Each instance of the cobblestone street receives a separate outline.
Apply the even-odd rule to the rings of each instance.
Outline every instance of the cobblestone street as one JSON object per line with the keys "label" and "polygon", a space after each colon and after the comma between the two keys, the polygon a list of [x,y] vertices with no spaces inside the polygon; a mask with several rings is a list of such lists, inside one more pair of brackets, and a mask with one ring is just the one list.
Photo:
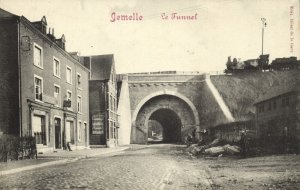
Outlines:
{"label": "cobblestone street", "polygon": [[[159,190],[164,189],[168,190],[185,189],[191,190],[222,189],[239,190],[243,189],[276,190],[286,189],[289,190],[299,189],[300,181],[300,168],[299,155],[274,155],[241,159],[238,157],[195,157],[185,152],[185,146],[181,145],[159,144],[151,145],[132,145],[124,151],[124,147],[115,152],[110,149],[95,149],[88,151],[92,154],[76,158],[72,157],[67,159],[59,164],[52,165],[6,175],[0,175],[0,189],[90,189],[114,189]],[[98,151],[107,151],[112,151],[104,154],[92,156]],[[75,151],[70,153],[75,155],[81,153]],[[54,160],[60,161],[59,157],[55,158]],[[43,162],[43,158],[36,161]],[[51,158],[47,154],[45,158]],[[84,155],[88,152],[84,150]]]}
{"label": "cobblestone street", "polygon": [[74,162],[37,169],[4,176],[0,178],[1,189],[152,189],[210,189],[211,186],[208,174],[203,166],[196,163],[197,161],[190,158],[182,154],[183,150],[182,146],[162,144],[164,145],[149,145],[142,146],[138,145],[132,147],[126,151],[79,160]]}

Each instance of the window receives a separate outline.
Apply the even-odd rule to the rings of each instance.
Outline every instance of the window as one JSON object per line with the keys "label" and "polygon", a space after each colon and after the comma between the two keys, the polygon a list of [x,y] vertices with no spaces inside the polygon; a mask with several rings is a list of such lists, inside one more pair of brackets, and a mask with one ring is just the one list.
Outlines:
{"label": "window", "polygon": [[72,92],[71,91],[67,91],[67,100],[70,101],[72,100]]}
{"label": "window", "polygon": [[61,97],[60,92],[60,87],[58,85],[54,85],[54,91],[55,105],[59,107],[61,102],[60,97]]}
{"label": "window", "polygon": [[289,103],[289,97],[287,96],[288,97],[283,97],[282,100],[282,107],[289,106],[290,101]]}
{"label": "window", "polygon": [[258,111],[259,113],[264,112],[264,105],[263,104],[258,106]]}
{"label": "window", "polygon": [[108,104],[109,102],[108,108],[111,112],[112,108],[112,98],[110,94],[108,96]]}
{"label": "window", "polygon": [[85,141],[87,144],[87,124],[88,123],[84,122],[83,134],[84,136]]}
{"label": "window", "polygon": [[115,113],[116,111],[116,107],[117,109],[116,102],[116,98],[114,96],[113,103],[113,109]]}
{"label": "window", "polygon": [[72,69],[71,68],[67,66],[66,71],[66,79],[69,84],[72,84]]}
{"label": "window", "polygon": [[117,139],[117,132],[116,134],[115,122],[114,125],[114,129],[113,127],[114,133],[114,139]]}
{"label": "window", "polygon": [[43,99],[43,81],[41,77],[35,76],[34,77],[34,82],[35,96],[35,100],[37,100],[42,101]]}
{"label": "window", "polygon": [[77,73],[77,80],[78,88],[81,88],[81,74],[79,73]]}
{"label": "window", "polygon": [[47,144],[46,135],[46,127],[45,118],[44,116],[34,115],[33,114],[32,121],[32,132],[35,138],[36,144],[41,144],[45,145]]}
{"label": "window", "polygon": [[271,111],[272,107],[271,101],[270,103],[269,101],[268,110]]}
{"label": "window", "polygon": [[77,103],[77,111],[80,113],[82,113],[82,100],[81,96],[78,96]]}
{"label": "window", "polygon": [[114,133],[113,126],[113,122],[111,121],[109,122],[110,124],[109,130],[110,128],[109,132],[110,130],[109,138],[112,139],[113,139],[114,136],[113,131]]}
{"label": "window", "polygon": [[78,123],[78,131],[77,132],[78,136],[78,140],[81,141],[82,137],[82,133],[81,135],[82,131],[82,123],[80,120]]}
{"label": "window", "polygon": [[113,74],[112,72],[110,76],[112,84],[114,84],[114,81]]}
{"label": "window", "polygon": [[276,104],[276,100],[274,100],[273,103],[273,109],[276,109],[277,105]]}
{"label": "window", "polygon": [[42,52],[42,48],[36,44],[34,44],[34,54],[33,52],[34,56],[34,65],[40,68],[43,68]]}
{"label": "window", "polygon": [[53,71],[55,76],[60,77],[60,62],[57,58],[53,58]]}
{"label": "window", "polygon": [[72,110],[72,92],[68,90],[67,90],[66,94],[65,94],[63,103],[63,107],[69,110]]}

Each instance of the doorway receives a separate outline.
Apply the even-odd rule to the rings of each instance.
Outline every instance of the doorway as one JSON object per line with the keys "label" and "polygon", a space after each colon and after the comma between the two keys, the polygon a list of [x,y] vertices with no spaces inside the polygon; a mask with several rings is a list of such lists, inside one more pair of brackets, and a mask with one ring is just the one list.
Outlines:
{"label": "doorway", "polygon": [[85,143],[86,148],[88,145],[88,131],[87,124],[85,121],[84,126],[84,131]]}
{"label": "doorway", "polygon": [[62,148],[62,144],[61,131],[61,120],[60,118],[56,118],[54,119],[55,129],[55,147],[56,149],[60,149]]}
{"label": "doorway", "polygon": [[72,144],[76,143],[75,142],[74,137],[74,128],[73,121],[66,121],[65,132],[65,139],[67,144],[68,142]]}

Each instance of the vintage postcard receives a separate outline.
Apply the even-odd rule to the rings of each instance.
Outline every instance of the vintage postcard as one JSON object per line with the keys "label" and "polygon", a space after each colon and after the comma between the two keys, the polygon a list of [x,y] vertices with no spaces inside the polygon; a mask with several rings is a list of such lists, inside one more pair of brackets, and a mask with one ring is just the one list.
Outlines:
{"label": "vintage postcard", "polygon": [[0,0],[0,189],[207,189],[299,189],[300,185],[300,0],[142,0],[111,1],[107,0]]}

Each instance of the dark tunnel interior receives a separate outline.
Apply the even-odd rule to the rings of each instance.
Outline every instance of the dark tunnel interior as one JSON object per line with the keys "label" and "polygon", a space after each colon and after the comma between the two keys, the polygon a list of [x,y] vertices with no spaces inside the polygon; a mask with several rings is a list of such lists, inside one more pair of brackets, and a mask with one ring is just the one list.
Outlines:
{"label": "dark tunnel interior", "polygon": [[151,142],[151,141],[156,142],[169,143],[173,143],[180,142],[181,140],[181,121],[177,114],[172,110],[171,109],[167,109],[163,108],[165,109],[160,109],[156,111],[150,116],[148,126],[148,142],[152,143]]}

